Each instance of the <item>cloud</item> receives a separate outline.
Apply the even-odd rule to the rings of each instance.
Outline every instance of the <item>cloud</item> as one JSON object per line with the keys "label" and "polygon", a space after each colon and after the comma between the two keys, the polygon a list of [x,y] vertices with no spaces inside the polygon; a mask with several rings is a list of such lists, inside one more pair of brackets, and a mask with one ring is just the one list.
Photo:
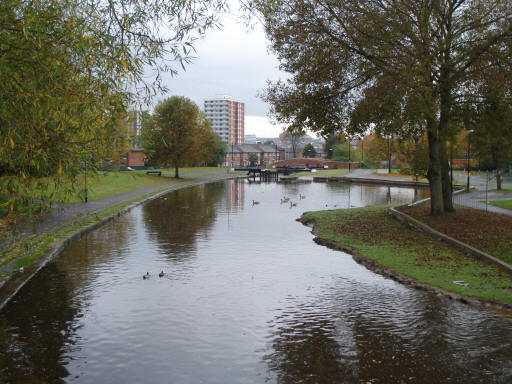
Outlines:
{"label": "cloud", "polygon": [[285,127],[286,126],[280,125],[273,125],[266,116],[250,115],[245,115],[245,134],[254,134],[258,137],[263,137],[267,138],[274,137],[278,137]]}
{"label": "cloud", "polygon": [[213,97],[218,94],[227,94],[232,96],[234,100],[245,102],[246,122],[246,131],[261,136],[266,136],[270,132],[281,132],[281,128],[272,127],[266,116],[269,109],[267,104],[256,95],[265,88],[267,80],[275,80],[286,77],[286,74],[278,69],[278,60],[274,55],[268,52],[265,35],[261,25],[257,25],[250,31],[232,15],[224,15],[222,19],[223,29],[210,30],[204,39],[197,41],[195,45],[196,52],[194,62],[187,66],[185,71],[180,70],[177,76],[163,75],[164,84],[169,88],[169,92],[161,98],[173,95],[186,96],[203,108],[204,99]]}

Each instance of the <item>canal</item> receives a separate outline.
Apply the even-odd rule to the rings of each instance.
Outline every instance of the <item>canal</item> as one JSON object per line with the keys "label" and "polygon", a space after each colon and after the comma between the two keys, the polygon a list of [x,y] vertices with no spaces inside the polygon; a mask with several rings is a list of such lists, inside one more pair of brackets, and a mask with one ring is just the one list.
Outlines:
{"label": "canal", "polygon": [[[332,183],[261,184],[241,180],[214,183],[176,191],[138,207],[131,212],[76,241],[29,282],[0,312],[0,383],[18,383],[402,383],[512,383],[512,318],[483,308],[477,308],[400,285],[370,271],[353,261],[351,256],[314,244],[310,229],[295,221],[304,211],[343,208],[388,203],[404,203],[423,196],[423,190]],[[297,205],[280,203],[284,195]],[[149,271],[150,279],[141,278]]]}

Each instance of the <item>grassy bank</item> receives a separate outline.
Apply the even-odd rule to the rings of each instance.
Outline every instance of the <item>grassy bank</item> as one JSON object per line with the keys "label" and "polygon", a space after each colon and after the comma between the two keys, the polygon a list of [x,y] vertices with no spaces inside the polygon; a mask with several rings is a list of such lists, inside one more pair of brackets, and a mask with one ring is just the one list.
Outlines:
{"label": "grassy bank", "polygon": [[[362,257],[376,262],[384,267],[423,283],[465,296],[470,296],[491,301],[512,305],[512,277],[498,268],[475,259],[425,234],[412,230],[406,225],[393,219],[388,213],[389,206],[378,206],[355,209],[309,212],[304,214],[303,221],[314,223],[315,234],[325,242],[351,248]],[[467,286],[454,284],[454,281],[463,281]]]}
{"label": "grassy bank", "polygon": [[[117,171],[89,173],[87,177],[88,201],[92,201],[110,196],[127,192],[134,190],[161,185],[165,185],[182,181],[174,178],[174,169],[163,169],[159,171],[165,176],[147,175],[145,171]],[[73,182],[62,178],[59,182],[49,178],[33,180],[30,186],[26,186],[20,187],[20,195],[49,202],[53,202],[76,203],[84,201],[85,177],[81,176]],[[185,168],[180,168],[180,179],[187,179],[204,178],[226,173],[226,169],[213,167],[189,167]]]}
{"label": "grassy bank", "polygon": [[489,201],[489,204],[495,206],[507,209],[512,210],[512,200],[497,200],[495,201]]}
{"label": "grassy bank", "polygon": [[309,176],[328,177],[338,177],[343,176],[349,173],[348,169],[320,169],[315,172],[299,172],[291,175],[294,176]]}
{"label": "grassy bank", "polygon": [[468,208],[458,207],[455,212],[448,213],[440,217],[436,217],[430,216],[430,208],[423,206],[416,206],[402,208],[403,212],[428,225],[436,230],[485,252],[506,262],[512,265],[512,217],[490,212]]}

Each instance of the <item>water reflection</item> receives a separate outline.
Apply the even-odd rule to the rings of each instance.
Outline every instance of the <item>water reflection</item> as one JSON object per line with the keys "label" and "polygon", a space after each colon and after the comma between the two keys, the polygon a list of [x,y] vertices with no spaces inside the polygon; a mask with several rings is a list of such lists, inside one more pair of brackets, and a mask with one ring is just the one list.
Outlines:
{"label": "water reflection", "polygon": [[37,289],[25,290],[24,295],[19,295],[2,310],[0,317],[0,382],[6,383],[10,382],[17,383],[28,382],[35,383],[60,382],[69,374],[62,359],[63,352],[71,350],[74,343],[74,336],[76,321],[80,316],[80,307],[72,304],[73,288],[74,283],[70,280],[67,273],[58,269],[54,264],[48,267],[52,279],[42,278],[38,275],[34,279]]}
{"label": "water reflection", "polygon": [[[160,249],[173,260],[178,261],[188,257],[194,248],[198,236],[206,234],[216,218],[215,204],[226,195],[226,183],[212,183],[193,188],[178,190],[163,197],[152,201],[144,205],[142,210],[144,224],[147,228],[150,239],[159,245]],[[231,192],[234,188],[230,186],[227,190]]]}
{"label": "water reflection", "polygon": [[[353,262],[350,256],[315,245],[308,228],[295,221],[303,211],[411,201],[417,194],[411,189],[335,184],[254,184],[238,180],[173,192],[140,207],[74,243],[30,281],[0,313],[0,382],[161,383],[249,383],[276,382],[284,383],[433,382],[484,382],[504,383],[511,380],[512,329],[510,320],[491,312],[454,303],[400,285],[375,274]],[[286,195],[298,204],[294,208],[279,202]],[[142,281],[141,274],[151,272],[151,279]],[[157,278],[159,270],[165,270],[165,277]]]}
{"label": "water reflection", "polygon": [[[270,346],[273,352],[263,358],[279,383],[406,383],[482,383],[495,382],[504,383],[512,381],[512,361],[503,362],[502,357],[512,355],[512,329],[491,316],[482,317],[477,309],[430,295],[419,295],[414,291],[396,295],[391,283],[384,287],[378,287],[373,284],[361,284],[353,280],[339,279],[336,285],[324,290],[325,294],[310,301],[300,302],[295,301],[269,323],[272,329]],[[489,338],[508,341],[491,347],[488,343]],[[372,302],[368,302],[367,297],[372,297]]]}

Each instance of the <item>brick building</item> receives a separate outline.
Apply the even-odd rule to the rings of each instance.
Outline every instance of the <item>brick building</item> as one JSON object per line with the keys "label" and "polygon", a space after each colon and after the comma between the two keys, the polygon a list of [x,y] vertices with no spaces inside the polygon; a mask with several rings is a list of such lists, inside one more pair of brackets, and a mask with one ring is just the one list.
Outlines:
{"label": "brick building", "polygon": [[274,162],[284,158],[284,150],[272,145],[258,144],[246,144],[236,145],[228,145],[226,154],[225,165],[234,167],[245,166],[249,166],[250,162],[249,157],[254,153],[257,157],[257,161],[256,165],[265,167]]}
{"label": "brick building", "polygon": [[242,102],[231,100],[231,97],[227,95],[218,95],[214,98],[204,100],[204,111],[207,119],[211,121],[213,130],[218,134],[223,141],[230,145],[235,145],[244,144],[245,128],[245,112],[244,110],[245,104]]}

